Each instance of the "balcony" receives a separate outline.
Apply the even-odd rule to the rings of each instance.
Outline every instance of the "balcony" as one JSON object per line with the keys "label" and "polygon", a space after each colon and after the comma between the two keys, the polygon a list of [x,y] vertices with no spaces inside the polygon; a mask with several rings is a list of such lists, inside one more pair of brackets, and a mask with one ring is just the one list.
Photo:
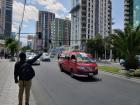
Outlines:
{"label": "balcony", "polygon": [[71,9],[70,13],[72,13],[79,10],[80,8],[80,4],[77,4],[76,6]]}

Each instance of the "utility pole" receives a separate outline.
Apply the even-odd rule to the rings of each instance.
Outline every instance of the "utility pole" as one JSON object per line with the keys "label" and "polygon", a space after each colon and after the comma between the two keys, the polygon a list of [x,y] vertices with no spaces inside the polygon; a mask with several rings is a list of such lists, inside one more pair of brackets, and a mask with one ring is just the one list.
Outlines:
{"label": "utility pole", "polygon": [[[18,39],[18,51],[17,55],[19,55],[20,45],[20,36],[21,30],[21,26],[19,24],[19,28]],[[19,61],[19,56],[17,56],[17,61]]]}
{"label": "utility pole", "polygon": [[[18,39],[18,56],[19,54],[20,44],[20,38],[21,28],[23,23],[24,15],[25,10],[26,0],[25,0],[23,10],[22,18],[21,22],[19,26],[19,30]],[[19,56],[18,57],[17,55],[17,61],[19,61]]]}

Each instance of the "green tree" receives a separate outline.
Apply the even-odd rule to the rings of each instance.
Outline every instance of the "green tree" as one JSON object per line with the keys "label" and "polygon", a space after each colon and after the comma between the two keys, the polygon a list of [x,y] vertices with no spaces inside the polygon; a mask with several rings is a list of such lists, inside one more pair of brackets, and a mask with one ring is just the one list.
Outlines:
{"label": "green tree", "polygon": [[24,52],[26,52],[27,50],[31,50],[31,48],[29,46],[25,46],[20,49]]}
{"label": "green tree", "polygon": [[102,37],[100,34],[98,34],[94,37],[96,38],[90,39],[88,40],[86,46],[87,44],[87,52],[95,55],[95,56],[98,60],[98,57],[101,57],[103,52],[104,47],[103,43],[104,45]]}
{"label": "green tree", "polygon": [[5,41],[5,46],[8,47],[8,45],[14,41],[14,39],[12,38],[7,38]]}
{"label": "green tree", "polygon": [[9,38],[5,40],[5,45],[8,49],[10,52],[11,56],[15,56],[14,55],[18,50],[18,42],[12,38]]}
{"label": "green tree", "polygon": [[10,53],[13,57],[14,55],[18,50],[18,42],[14,40],[12,43],[8,44],[8,48],[10,49]]}
{"label": "green tree", "polygon": [[123,55],[125,59],[127,63],[126,62],[127,69],[132,68],[132,69],[136,69],[138,65],[137,61],[136,56],[139,52],[140,50],[140,26],[139,26],[135,28],[134,28],[130,26],[129,26],[125,28],[124,31],[117,29],[118,30],[114,30],[114,35],[113,33],[110,37],[112,40],[112,44],[115,48],[117,52],[121,54],[122,57]]}

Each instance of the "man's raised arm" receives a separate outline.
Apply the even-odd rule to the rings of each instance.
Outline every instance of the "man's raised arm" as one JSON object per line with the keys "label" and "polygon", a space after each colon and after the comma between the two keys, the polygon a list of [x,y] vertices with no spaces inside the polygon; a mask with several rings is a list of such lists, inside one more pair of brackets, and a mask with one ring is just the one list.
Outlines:
{"label": "man's raised arm", "polygon": [[42,53],[38,54],[38,55],[31,59],[26,61],[27,63],[32,64],[39,58],[41,57]]}

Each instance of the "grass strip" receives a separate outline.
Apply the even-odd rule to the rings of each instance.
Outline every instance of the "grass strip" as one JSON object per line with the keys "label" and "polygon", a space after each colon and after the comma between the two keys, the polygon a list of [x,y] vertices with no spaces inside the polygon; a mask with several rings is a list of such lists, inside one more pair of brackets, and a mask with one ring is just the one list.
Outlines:
{"label": "grass strip", "polygon": [[132,72],[133,71],[120,72],[123,71],[119,68],[110,66],[99,66],[99,70],[100,70],[113,73],[127,76],[128,77],[135,77],[140,78],[140,69],[138,69]]}
{"label": "grass strip", "polygon": [[102,70],[107,72],[116,73],[120,73],[121,69],[117,68],[118,67],[106,66],[99,66],[99,70]]}

